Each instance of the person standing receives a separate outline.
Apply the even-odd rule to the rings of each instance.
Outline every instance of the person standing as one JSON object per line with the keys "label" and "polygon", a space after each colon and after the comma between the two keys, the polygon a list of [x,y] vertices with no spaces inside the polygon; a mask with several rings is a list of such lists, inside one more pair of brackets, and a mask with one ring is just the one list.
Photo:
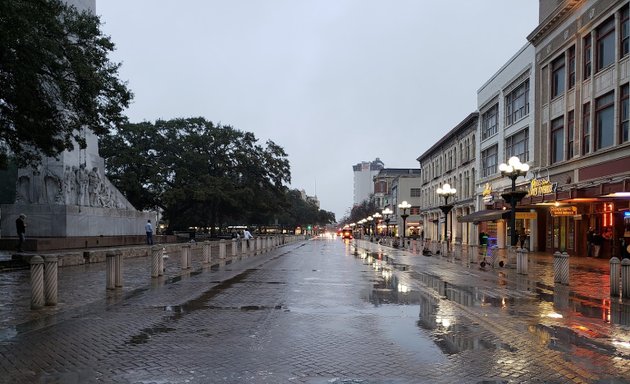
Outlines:
{"label": "person standing", "polygon": [[151,220],[148,220],[145,226],[146,236],[146,240],[148,245],[153,245],[153,230],[151,222]]}
{"label": "person standing", "polygon": [[246,228],[243,232],[244,239],[246,240],[248,250],[250,247],[250,239],[253,239],[253,236],[250,231]]}
{"label": "person standing", "polygon": [[24,214],[20,214],[18,218],[16,220],[16,231],[18,236],[18,240],[17,251],[19,252],[23,252],[23,244],[25,240],[26,225],[25,221],[26,215]]}
{"label": "person standing", "polygon": [[589,227],[589,229],[586,236],[587,242],[587,257],[589,257],[593,256],[593,241],[595,232],[594,231],[593,227]]}

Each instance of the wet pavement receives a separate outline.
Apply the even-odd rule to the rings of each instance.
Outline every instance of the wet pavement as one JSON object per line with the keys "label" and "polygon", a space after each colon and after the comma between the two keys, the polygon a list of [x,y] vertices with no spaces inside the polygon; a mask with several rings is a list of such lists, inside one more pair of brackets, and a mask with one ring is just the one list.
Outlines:
{"label": "wet pavement", "polygon": [[512,267],[482,269],[459,259],[419,256],[361,241],[357,247],[337,239],[321,239],[289,245],[217,268],[208,268],[193,259],[193,270],[182,275],[175,260],[168,260],[166,277],[158,280],[149,278],[150,262],[147,258],[125,259],[125,288],[115,292],[106,292],[104,263],[59,269],[59,306],[37,311],[29,310],[28,271],[0,272],[0,382],[30,383],[470,383],[630,383],[630,312],[628,300],[610,299],[606,263],[601,260],[572,259],[570,285],[554,285],[551,255],[532,255],[528,276],[517,275]]}

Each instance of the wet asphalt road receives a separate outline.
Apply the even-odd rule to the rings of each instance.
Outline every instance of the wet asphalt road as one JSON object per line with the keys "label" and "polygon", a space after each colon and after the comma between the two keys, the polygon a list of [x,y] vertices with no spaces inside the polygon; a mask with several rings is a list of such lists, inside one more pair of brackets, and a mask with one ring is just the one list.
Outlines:
{"label": "wet asphalt road", "polygon": [[550,304],[528,289],[508,289],[507,283],[475,278],[468,270],[432,258],[361,251],[355,255],[351,246],[338,240],[315,240],[294,244],[211,271],[207,270],[165,284],[142,288],[117,303],[91,305],[21,328],[17,334],[0,341],[0,382],[5,383],[460,383],[555,383],[578,382],[629,383],[630,357],[566,332],[552,323],[536,319]]}

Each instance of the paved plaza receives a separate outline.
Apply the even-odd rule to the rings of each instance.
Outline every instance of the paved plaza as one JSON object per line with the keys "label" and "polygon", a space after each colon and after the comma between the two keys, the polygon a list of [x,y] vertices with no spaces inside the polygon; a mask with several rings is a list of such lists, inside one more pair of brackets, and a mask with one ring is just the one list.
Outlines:
{"label": "paved plaza", "polygon": [[486,268],[445,258],[420,256],[366,242],[349,243],[336,239],[317,239],[282,246],[271,251],[222,266],[206,267],[194,259],[192,270],[182,274],[174,260],[167,261],[165,278],[151,279],[149,258],[125,259],[125,287],[111,293],[105,290],[105,263],[59,269],[59,306],[36,311],[29,310],[28,271],[0,272],[0,314],[0,383],[502,383],[630,383],[630,312],[628,302],[609,298],[607,262],[583,258],[571,262],[571,281],[569,286],[554,284],[551,255],[533,255],[528,276],[517,275],[514,268]]}

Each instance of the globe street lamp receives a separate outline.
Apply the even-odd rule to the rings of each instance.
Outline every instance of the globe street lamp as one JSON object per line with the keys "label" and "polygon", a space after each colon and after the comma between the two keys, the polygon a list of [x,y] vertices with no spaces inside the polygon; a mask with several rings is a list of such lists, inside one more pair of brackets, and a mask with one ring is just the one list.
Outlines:
{"label": "globe street lamp", "polygon": [[379,221],[382,216],[379,212],[377,212],[372,215],[374,219],[374,228],[375,228],[374,232],[377,236],[378,225]]}
{"label": "globe street lamp", "polygon": [[372,225],[373,217],[371,215],[366,218],[368,224],[367,229],[368,227],[368,234],[370,238],[370,241],[372,241],[372,233],[370,233],[372,229]]}
{"label": "globe street lamp", "polygon": [[452,204],[448,204],[448,199],[456,194],[456,189],[451,188],[450,184],[446,183],[441,187],[437,189],[437,194],[444,198],[444,205],[439,207],[443,213],[445,218],[444,223],[445,223],[444,228],[444,239],[446,243],[446,250],[448,255],[449,249],[448,226],[448,214],[454,206]]}
{"label": "globe street lamp", "polygon": [[410,204],[406,201],[404,201],[398,205],[398,209],[402,209],[402,214],[400,215],[403,221],[402,238],[402,248],[406,247],[405,246],[405,240],[406,224],[406,220],[409,215],[407,213],[407,209],[411,208],[411,204]]}
{"label": "globe street lamp", "polygon": [[389,236],[389,227],[390,217],[393,213],[393,211],[388,207],[382,211],[383,216],[385,217],[384,221],[386,222],[386,235]]}
{"label": "globe street lamp", "polygon": [[528,192],[526,191],[516,191],[516,179],[520,176],[525,176],[529,169],[529,165],[526,163],[521,163],[518,157],[514,156],[508,160],[508,164],[503,163],[498,166],[502,176],[507,177],[511,179],[511,191],[502,194],[503,199],[511,205],[510,227],[511,246],[516,246],[517,242],[516,221],[516,206]]}

